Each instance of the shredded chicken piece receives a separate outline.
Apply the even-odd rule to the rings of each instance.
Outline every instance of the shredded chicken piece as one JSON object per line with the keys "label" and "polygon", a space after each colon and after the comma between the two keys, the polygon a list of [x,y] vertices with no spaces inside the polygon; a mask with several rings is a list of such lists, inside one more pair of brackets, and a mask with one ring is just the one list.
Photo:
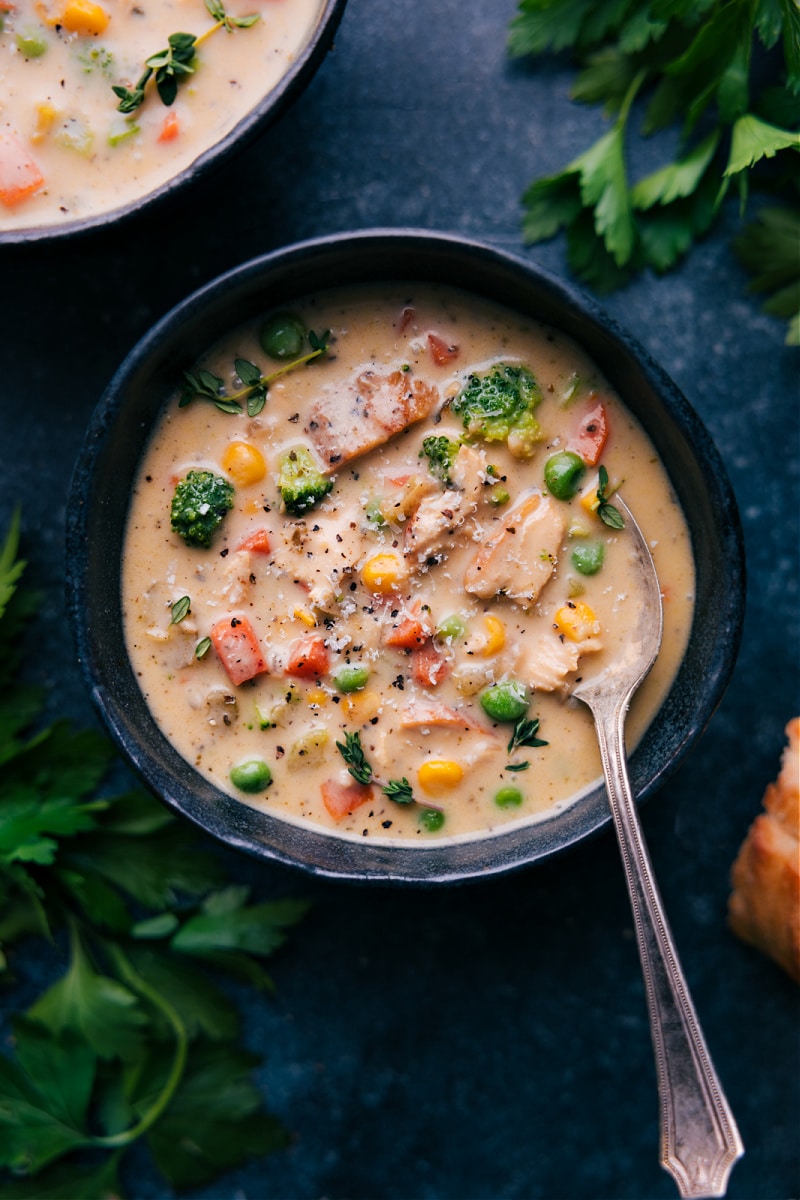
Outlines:
{"label": "shredded chicken piece", "polygon": [[483,543],[466,568],[464,579],[464,590],[483,599],[503,595],[527,608],[534,603],[553,574],[564,535],[564,519],[551,499],[537,491],[523,497],[502,519],[498,527]]}
{"label": "shredded chicken piece", "polygon": [[372,371],[363,371],[350,387],[335,395],[323,398],[313,407],[304,430],[323,462],[328,472],[388,441],[391,437],[431,414],[439,403],[439,392],[436,386],[398,370],[385,375]]}
{"label": "shredded chicken piece", "polygon": [[439,556],[446,549],[448,540],[478,508],[486,475],[484,456],[471,447],[461,446],[456,456],[451,473],[451,485],[445,491],[423,497],[406,526],[404,541],[404,553],[407,558],[416,558],[421,566],[430,558]]}
{"label": "shredded chicken piece", "polygon": [[536,690],[549,692],[556,691],[563,687],[568,676],[577,670],[582,655],[588,652],[595,652],[603,647],[598,637],[584,643],[559,638],[555,633],[547,633],[524,645],[515,669],[516,675]]}
{"label": "shredded chicken piece", "polygon": [[347,514],[318,514],[305,520],[286,523],[274,548],[273,561],[279,571],[290,577],[307,591],[310,605],[327,612],[343,588],[343,578],[356,569],[366,553],[367,543],[360,525]]}

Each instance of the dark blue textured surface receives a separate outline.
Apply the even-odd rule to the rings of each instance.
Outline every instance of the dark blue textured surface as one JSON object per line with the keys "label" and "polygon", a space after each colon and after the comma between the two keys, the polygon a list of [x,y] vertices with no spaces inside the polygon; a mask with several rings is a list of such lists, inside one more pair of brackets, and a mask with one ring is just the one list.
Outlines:
{"label": "dark blue textured surface", "polygon": [[[270,1105],[296,1135],[290,1151],[233,1173],[192,1200],[535,1200],[639,1200],[676,1195],[673,1183],[658,1167],[655,1080],[635,944],[616,846],[606,835],[558,860],[501,880],[436,892],[367,890],[306,879],[290,871],[237,861],[236,868],[264,896],[309,895],[314,912],[275,965],[276,999],[242,996],[248,1043],[266,1058],[259,1075]],[[0,525],[21,496],[30,579],[46,591],[40,655],[30,669],[51,688],[50,710],[89,724],[94,718],[75,665],[62,598],[64,508],[70,473],[88,417],[118,363],[153,321],[200,284],[255,253],[328,231],[376,225],[411,225],[464,233],[519,253],[519,195],[530,177],[555,171],[587,147],[604,126],[601,114],[570,104],[567,66],[509,64],[503,42],[514,4],[471,0],[350,0],[332,54],[297,105],[224,174],[205,181],[179,209],[55,249],[13,247],[0,258],[4,311],[0,355]],[[739,218],[731,205],[720,228],[674,276],[643,279],[607,300],[607,307],[671,374],[710,428],[731,474],[743,518],[750,581],[743,647],[730,689],[694,754],[643,811],[645,832],[696,1007],[747,1147],[727,1193],[738,1200],[789,1200],[800,1193],[797,990],[773,965],[732,938],[725,925],[729,867],[780,758],[784,723],[798,711],[798,352],[784,347],[782,325],[761,314],[728,247]],[[142,1165],[126,1179],[131,1196],[165,1199],[169,1191]],[[556,274],[566,274],[561,242],[524,252]],[[638,170],[657,165],[655,144],[633,140]],[[37,963],[21,959],[17,973],[37,982]],[[7,999],[24,1003],[31,987]]]}

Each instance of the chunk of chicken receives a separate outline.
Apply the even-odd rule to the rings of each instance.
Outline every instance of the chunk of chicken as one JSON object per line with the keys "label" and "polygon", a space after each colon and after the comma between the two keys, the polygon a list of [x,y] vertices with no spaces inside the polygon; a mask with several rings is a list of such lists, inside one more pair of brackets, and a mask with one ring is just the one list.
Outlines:
{"label": "chunk of chicken", "polygon": [[481,497],[486,471],[484,456],[470,446],[461,446],[455,458],[450,476],[451,485],[442,492],[424,496],[405,527],[404,550],[406,558],[416,559],[420,566],[446,549],[448,541],[470,516],[476,512]]}
{"label": "chunk of chicken", "polygon": [[439,392],[436,386],[397,370],[385,375],[372,371],[365,371],[356,378],[351,386],[334,395],[327,395],[313,407],[304,430],[323,462],[326,470],[330,471],[388,441],[391,437],[431,414],[439,403]]}
{"label": "chunk of chicken", "polygon": [[527,608],[534,603],[553,574],[564,535],[564,520],[554,501],[538,492],[533,492],[523,497],[503,518],[498,527],[483,543],[466,568],[463,584],[467,592],[484,599],[503,595]]}
{"label": "chunk of chicken", "polygon": [[281,537],[274,547],[273,563],[281,573],[290,577],[307,591],[310,604],[327,612],[334,604],[343,587],[343,578],[357,568],[366,551],[366,539],[359,523],[348,514],[337,513],[330,516],[320,514],[315,518],[287,523],[281,531]]}

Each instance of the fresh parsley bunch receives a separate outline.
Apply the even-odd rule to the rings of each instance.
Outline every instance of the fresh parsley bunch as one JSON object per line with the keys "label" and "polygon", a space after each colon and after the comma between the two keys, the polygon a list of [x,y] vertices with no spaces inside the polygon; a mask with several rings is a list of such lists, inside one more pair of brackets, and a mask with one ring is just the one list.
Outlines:
{"label": "fresh parsley bunch", "polygon": [[141,790],[106,797],[98,789],[114,757],[109,743],[95,732],[77,732],[63,721],[33,732],[42,710],[42,695],[18,680],[18,648],[35,616],[36,598],[18,587],[25,565],[18,557],[19,518],[15,516],[0,553],[0,981],[9,981],[15,943],[24,937],[39,937],[42,953],[67,964],[64,973],[25,1011],[10,1016],[14,1056],[0,1054],[0,1197],[79,1197],[84,1200],[121,1195],[120,1162],[134,1144],[144,1141],[156,1166],[174,1187],[200,1186],[249,1157],[283,1147],[287,1136],[276,1118],[265,1111],[251,1074],[257,1060],[239,1044],[238,1012],[217,981],[224,972],[262,990],[273,986],[262,962],[276,951],[306,908],[299,901],[251,902],[247,888],[226,882],[220,864],[192,829]]}
{"label": "fresh parsley bunch", "polygon": [[[800,345],[800,260],[797,237],[800,220],[800,182],[796,157],[800,144],[800,6],[793,0],[520,0],[509,30],[509,53],[516,57],[571,50],[580,68],[572,93],[581,103],[602,104],[615,119],[607,132],[559,173],[532,182],[523,195],[523,238],[532,244],[566,231],[570,266],[581,279],[599,291],[610,291],[647,266],[659,274],[670,270],[711,227],[730,188],[736,188],[743,208],[752,184],[763,183],[779,198],[776,204],[743,232],[734,248],[755,275],[754,288],[770,293],[767,310],[790,321],[787,341]],[[642,179],[632,180],[626,137],[632,111],[644,99],[643,132],[650,135],[680,123],[681,139],[678,151],[666,154],[664,165]]]}

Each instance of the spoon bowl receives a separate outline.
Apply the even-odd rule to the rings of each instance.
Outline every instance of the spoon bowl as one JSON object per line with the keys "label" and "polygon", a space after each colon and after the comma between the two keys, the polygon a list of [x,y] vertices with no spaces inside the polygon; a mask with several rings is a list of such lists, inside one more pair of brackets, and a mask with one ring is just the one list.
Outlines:
{"label": "spoon bowl", "polygon": [[650,550],[632,513],[620,496],[615,494],[615,505],[622,514],[631,558],[631,575],[639,590],[637,620],[628,633],[621,653],[579,682],[571,692],[592,711],[599,744],[609,802],[623,860],[646,989],[659,1088],[662,1166],[675,1178],[681,1197],[724,1197],[730,1171],[743,1152],[742,1142],[706,1047],[672,939],[641,830],[627,768],[624,725],[631,698],[657,658],[663,631],[663,606],[658,578]]}

